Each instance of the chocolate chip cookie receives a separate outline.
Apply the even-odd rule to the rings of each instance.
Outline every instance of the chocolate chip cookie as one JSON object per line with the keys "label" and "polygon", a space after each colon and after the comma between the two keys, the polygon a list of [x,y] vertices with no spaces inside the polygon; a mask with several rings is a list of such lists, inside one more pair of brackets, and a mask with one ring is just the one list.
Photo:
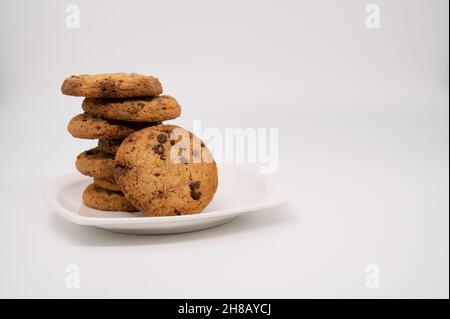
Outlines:
{"label": "chocolate chip cookie", "polygon": [[110,178],[100,178],[94,177],[93,180],[95,185],[96,185],[102,188],[113,191],[121,191],[120,187],[117,185],[112,177]]}
{"label": "chocolate chip cookie", "polygon": [[82,107],[84,111],[95,116],[99,116],[108,119],[113,119],[137,122],[154,122],[173,119],[179,116],[181,112],[181,109],[176,99],[170,96],[166,96],[162,96],[127,99],[100,99],[86,98],[83,102]]}
{"label": "chocolate chip cookie", "polygon": [[67,128],[73,137],[87,139],[121,139],[138,130],[159,123],[145,123],[129,122],[113,120],[108,120],[85,113],[74,116],[70,121]]}
{"label": "chocolate chip cookie", "polygon": [[133,212],[138,211],[130,202],[126,200],[125,196],[120,192],[116,192],[99,187],[94,184],[90,184],[84,191],[82,197],[83,201],[85,205],[95,209],[107,211],[116,211]]}
{"label": "chocolate chip cookie", "polygon": [[83,174],[88,176],[109,179],[113,178],[114,174],[114,155],[106,153],[101,151],[97,148],[93,148],[78,155],[76,160],[75,165],[78,171]]}
{"label": "chocolate chip cookie", "polygon": [[218,183],[218,177],[216,164],[210,152],[202,141],[188,131],[179,127],[171,125],[159,125],[143,129],[128,136],[122,143],[117,152],[115,160],[115,180],[130,203],[148,216],[163,216],[193,214],[201,212],[212,199],[216,191]]}
{"label": "chocolate chip cookie", "polygon": [[61,89],[62,93],[67,95],[88,97],[93,98],[127,98],[132,97],[155,96],[162,93],[162,85],[156,77],[137,74],[135,73],[112,73],[110,74],[92,74],[94,75],[85,74],[76,76],[74,75],[64,80]]}

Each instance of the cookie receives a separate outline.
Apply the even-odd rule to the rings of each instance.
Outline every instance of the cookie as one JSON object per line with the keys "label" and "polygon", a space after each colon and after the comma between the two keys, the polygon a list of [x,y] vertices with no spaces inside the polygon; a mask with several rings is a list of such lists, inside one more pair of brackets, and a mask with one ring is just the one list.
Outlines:
{"label": "cookie", "polygon": [[76,76],[75,75],[65,79],[61,88],[62,93],[67,95],[88,97],[93,98],[127,98],[132,97],[155,96],[162,93],[162,85],[156,77],[137,74],[135,73],[112,73],[110,74],[95,74],[91,75],[87,74]]}
{"label": "cookie", "polygon": [[181,112],[181,108],[176,99],[170,96],[158,96],[154,97],[150,97],[127,99],[100,99],[88,98],[84,99],[82,106],[83,110],[93,115],[108,119],[113,119],[137,122],[155,122],[177,118]]}
{"label": "cookie", "polygon": [[73,137],[87,139],[121,139],[140,129],[157,124],[158,123],[142,123],[108,120],[93,116],[86,113],[85,113],[74,116],[70,121],[67,128]]}
{"label": "cookie", "polygon": [[110,179],[114,177],[114,155],[106,153],[101,151],[97,148],[93,148],[78,155],[75,164],[76,167],[79,172],[87,176]]}
{"label": "cookie", "polygon": [[117,152],[115,160],[115,179],[127,199],[146,216],[159,216],[182,215],[200,213],[212,199],[216,191],[218,183],[217,167],[211,154],[203,142],[190,132],[174,125],[159,125],[143,129],[128,136],[122,143]]}
{"label": "cookie", "polygon": [[112,154],[116,154],[117,151],[119,147],[123,140],[124,139],[114,139],[110,140],[106,139],[99,139],[98,143],[98,147],[101,151]]}
{"label": "cookie", "polygon": [[113,178],[100,178],[94,177],[93,180],[95,185],[101,188],[102,188],[113,191],[121,191],[120,187],[116,184]]}
{"label": "cookie", "polygon": [[130,202],[126,200],[125,196],[120,192],[111,191],[97,186],[95,184],[91,184],[83,191],[82,199],[85,205],[95,209],[107,211],[118,211],[133,212],[137,211]]}

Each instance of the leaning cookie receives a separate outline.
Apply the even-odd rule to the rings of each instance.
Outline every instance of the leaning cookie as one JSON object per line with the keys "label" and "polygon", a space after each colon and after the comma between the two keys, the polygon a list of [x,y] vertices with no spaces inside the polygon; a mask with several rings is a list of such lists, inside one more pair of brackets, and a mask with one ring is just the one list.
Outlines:
{"label": "leaning cookie", "polygon": [[83,102],[82,107],[84,111],[96,116],[108,119],[113,119],[137,122],[154,122],[167,120],[177,118],[181,112],[181,108],[176,99],[170,96],[157,96],[155,97],[151,97],[127,99],[100,99],[86,98]]}
{"label": "leaning cookie", "polygon": [[112,73],[110,74],[95,74],[91,75],[87,74],[76,76],[75,75],[65,79],[61,88],[62,93],[67,95],[88,97],[93,98],[123,98],[149,96],[155,96],[162,93],[162,85],[156,77],[143,75],[132,73]]}
{"label": "leaning cookie", "polygon": [[85,205],[95,209],[107,211],[115,211],[134,212],[138,210],[128,201],[126,199],[122,193],[108,190],[99,187],[94,184],[90,184],[83,192],[82,199]]}
{"label": "leaning cookie", "polygon": [[67,128],[73,137],[85,139],[121,139],[140,129],[157,124],[158,123],[140,123],[109,120],[104,119],[90,115],[90,114],[85,113],[74,116],[70,121]]}
{"label": "leaning cookie", "polygon": [[201,212],[212,199],[216,191],[218,183],[217,167],[211,154],[203,142],[190,132],[174,125],[160,125],[143,129],[128,136],[122,143],[117,152],[115,160],[115,179],[125,196],[130,202],[147,216],[163,216],[193,214]]}
{"label": "leaning cookie", "polygon": [[95,185],[102,188],[113,191],[121,191],[120,187],[116,184],[113,178],[102,178],[94,177],[93,180]]}
{"label": "leaning cookie", "polygon": [[84,175],[94,177],[108,179],[112,179],[114,175],[114,155],[103,152],[101,152],[98,148],[94,148],[87,151],[83,152],[78,155],[76,160],[75,165],[78,171]]}

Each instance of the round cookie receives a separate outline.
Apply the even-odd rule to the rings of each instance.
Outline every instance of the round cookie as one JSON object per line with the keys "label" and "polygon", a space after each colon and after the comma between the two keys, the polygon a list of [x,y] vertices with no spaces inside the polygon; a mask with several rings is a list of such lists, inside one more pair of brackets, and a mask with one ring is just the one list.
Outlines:
{"label": "round cookie", "polygon": [[112,154],[116,154],[117,151],[119,147],[123,140],[124,139],[110,139],[112,140],[104,139],[99,139],[98,143],[98,147],[101,151]]}
{"label": "round cookie", "polygon": [[75,165],[78,171],[83,174],[88,176],[101,178],[112,179],[114,175],[114,155],[103,152],[101,152],[98,148],[94,148],[87,151],[83,152],[78,155],[76,160]]}
{"label": "round cookie", "polygon": [[117,185],[113,179],[114,178],[100,178],[94,177],[93,180],[95,185],[101,188],[102,188],[113,191],[121,191],[120,187]]}
{"label": "round cookie", "polygon": [[102,119],[102,118],[93,116],[86,113],[85,113],[74,116],[70,121],[67,128],[73,137],[87,139],[120,139],[125,137],[137,130],[157,124],[155,123],[140,123],[119,121]]}
{"label": "round cookie", "polygon": [[138,210],[128,201],[122,193],[108,190],[99,187],[94,184],[90,184],[83,192],[82,199],[85,205],[95,209],[107,211],[117,211],[134,212]]}
{"label": "round cookie", "polygon": [[203,142],[190,132],[174,125],[157,125],[134,133],[127,137],[120,146],[117,152],[115,160],[115,179],[127,199],[146,216],[163,216],[193,214],[201,212],[212,199],[216,191],[218,183],[217,167],[211,154]]}
{"label": "round cookie", "polygon": [[181,108],[175,98],[168,96],[156,96],[154,97],[150,97],[127,99],[98,99],[88,98],[84,99],[82,106],[83,110],[93,115],[108,119],[113,119],[137,122],[154,122],[173,119],[179,116],[181,112]]}
{"label": "round cookie", "polygon": [[155,96],[162,93],[162,85],[156,77],[137,74],[135,73],[111,73],[109,74],[92,74],[94,75],[85,74],[76,76],[74,75],[65,79],[61,88],[62,93],[67,95],[88,97],[93,98],[123,98],[149,96]]}

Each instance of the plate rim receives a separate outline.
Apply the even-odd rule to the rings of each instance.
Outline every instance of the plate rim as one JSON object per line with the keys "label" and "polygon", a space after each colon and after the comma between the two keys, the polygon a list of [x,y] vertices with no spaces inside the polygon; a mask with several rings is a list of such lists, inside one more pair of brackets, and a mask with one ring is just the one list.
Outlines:
{"label": "plate rim", "polygon": [[58,197],[61,187],[69,183],[87,178],[87,177],[75,172],[65,174],[58,177],[49,183],[45,192],[45,197],[48,205],[54,212],[70,221],[80,225],[96,226],[109,225],[151,224],[168,223],[177,223],[185,221],[198,221],[206,219],[217,218],[228,216],[238,215],[249,212],[273,207],[281,205],[288,201],[288,197],[287,193],[276,180],[273,175],[262,175],[245,169],[240,165],[230,164],[222,165],[218,169],[235,169],[240,170],[258,177],[263,182],[266,189],[264,196],[254,205],[247,205],[236,208],[214,211],[214,212],[174,216],[154,216],[132,217],[118,217],[114,218],[102,217],[92,217],[80,215],[66,208],[59,202]]}

